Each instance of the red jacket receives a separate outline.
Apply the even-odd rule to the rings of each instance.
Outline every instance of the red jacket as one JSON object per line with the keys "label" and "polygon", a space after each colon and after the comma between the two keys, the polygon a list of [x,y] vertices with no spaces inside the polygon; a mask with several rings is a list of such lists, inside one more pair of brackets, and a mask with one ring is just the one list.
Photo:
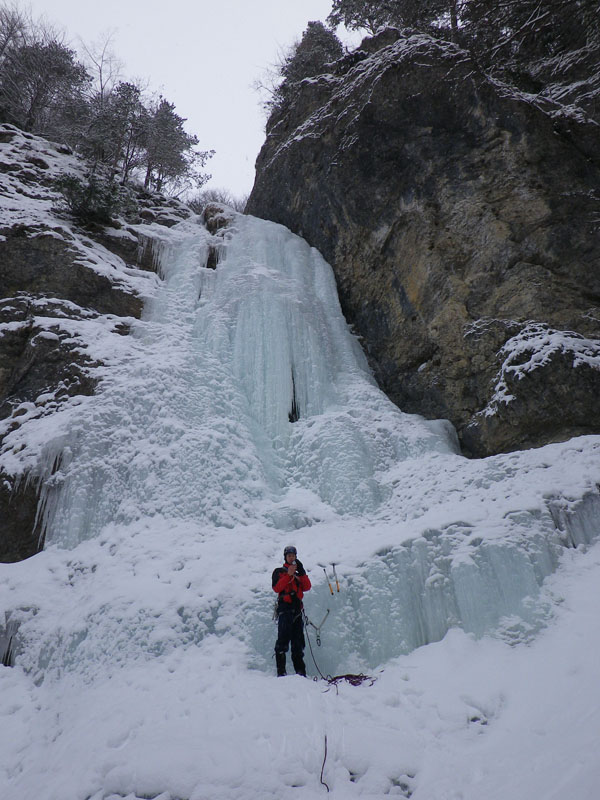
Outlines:
{"label": "red jacket", "polygon": [[288,565],[284,563],[284,566],[274,570],[272,577],[272,587],[275,592],[279,594],[281,602],[292,605],[296,601],[301,607],[304,592],[311,590],[311,582],[308,576],[300,565],[298,565],[303,574],[291,576],[287,573]]}

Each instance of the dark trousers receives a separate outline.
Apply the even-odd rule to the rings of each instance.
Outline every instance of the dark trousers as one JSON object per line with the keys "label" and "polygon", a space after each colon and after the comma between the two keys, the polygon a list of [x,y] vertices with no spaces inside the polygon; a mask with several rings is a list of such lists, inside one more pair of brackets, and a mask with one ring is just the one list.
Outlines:
{"label": "dark trousers", "polygon": [[285,675],[286,652],[291,643],[291,649],[292,663],[297,674],[306,675],[306,670],[303,657],[305,644],[302,613],[301,609],[286,609],[278,613],[278,637],[275,646],[275,650],[278,674]]}

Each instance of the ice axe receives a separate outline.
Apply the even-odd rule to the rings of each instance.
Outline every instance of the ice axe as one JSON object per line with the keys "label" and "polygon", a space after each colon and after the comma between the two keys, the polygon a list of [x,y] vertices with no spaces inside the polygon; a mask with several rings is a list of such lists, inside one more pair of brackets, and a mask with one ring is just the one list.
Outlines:
{"label": "ice axe", "polygon": [[[337,590],[338,594],[340,591],[340,587],[336,571],[336,563],[332,561],[331,566],[332,564],[333,573],[336,585]],[[332,593],[333,595],[333,591],[332,589]]]}
{"label": "ice axe", "polygon": [[331,596],[332,595],[334,594],[332,586],[329,580],[325,566],[321,564],[317,565],[319,566],[323,569],[329,588]]}

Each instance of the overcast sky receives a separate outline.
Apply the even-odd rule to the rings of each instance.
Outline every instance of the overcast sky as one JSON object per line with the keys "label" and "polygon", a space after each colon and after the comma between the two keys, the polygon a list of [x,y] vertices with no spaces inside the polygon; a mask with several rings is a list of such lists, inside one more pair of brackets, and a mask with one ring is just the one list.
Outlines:
{"label": "overcast sky", "polygon": [[264,115],[259,106],[259,97],[251,86],[267,66],[275,61],[279,52],[301,35],[309,20],[325,20],[331,8],[331,0],[95,0],[30,0],[34,16],[42,15],[65,29],[74,46],[78,37],[89,43],[110,29],[116,29],[113,48],[124,64],[124,78],[148,78],[151,89],[162,92],[176,107],[178,113],[187,119],[186,130],[199,136],[201,148],[218,151],[206,167],[213,177],[208,186],[228,189],[238,196],[250,191],[254,178],[254,161],[264,139]]}

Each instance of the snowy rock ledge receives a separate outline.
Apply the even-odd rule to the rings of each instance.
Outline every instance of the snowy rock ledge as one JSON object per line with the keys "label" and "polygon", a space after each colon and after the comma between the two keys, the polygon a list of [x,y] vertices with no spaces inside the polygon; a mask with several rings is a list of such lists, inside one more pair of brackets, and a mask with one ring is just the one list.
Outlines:
{"label": "snowy rock ledge", "polygon": [[[190,210],[178,201],[139,191],[136,198],[137,212],[127,219],[115,219],[112,227],[80,228],[69,214],[58,181],[68,176],[85,181],[89,167],[68,148],[3,123],[0,132],[0,561],[17,561],[38,551],[40,543],[36,515],[38,491],[32,470],[38,462],[39,450],[54,423],[68,426],[68,410],[92,395],[114,358],[127,347],[126,336],[140,317],[145,303],[157,288],[156,254],[170,227],[191,215]],[[39,440],[27,433],[43,418],[47,419]]]}

